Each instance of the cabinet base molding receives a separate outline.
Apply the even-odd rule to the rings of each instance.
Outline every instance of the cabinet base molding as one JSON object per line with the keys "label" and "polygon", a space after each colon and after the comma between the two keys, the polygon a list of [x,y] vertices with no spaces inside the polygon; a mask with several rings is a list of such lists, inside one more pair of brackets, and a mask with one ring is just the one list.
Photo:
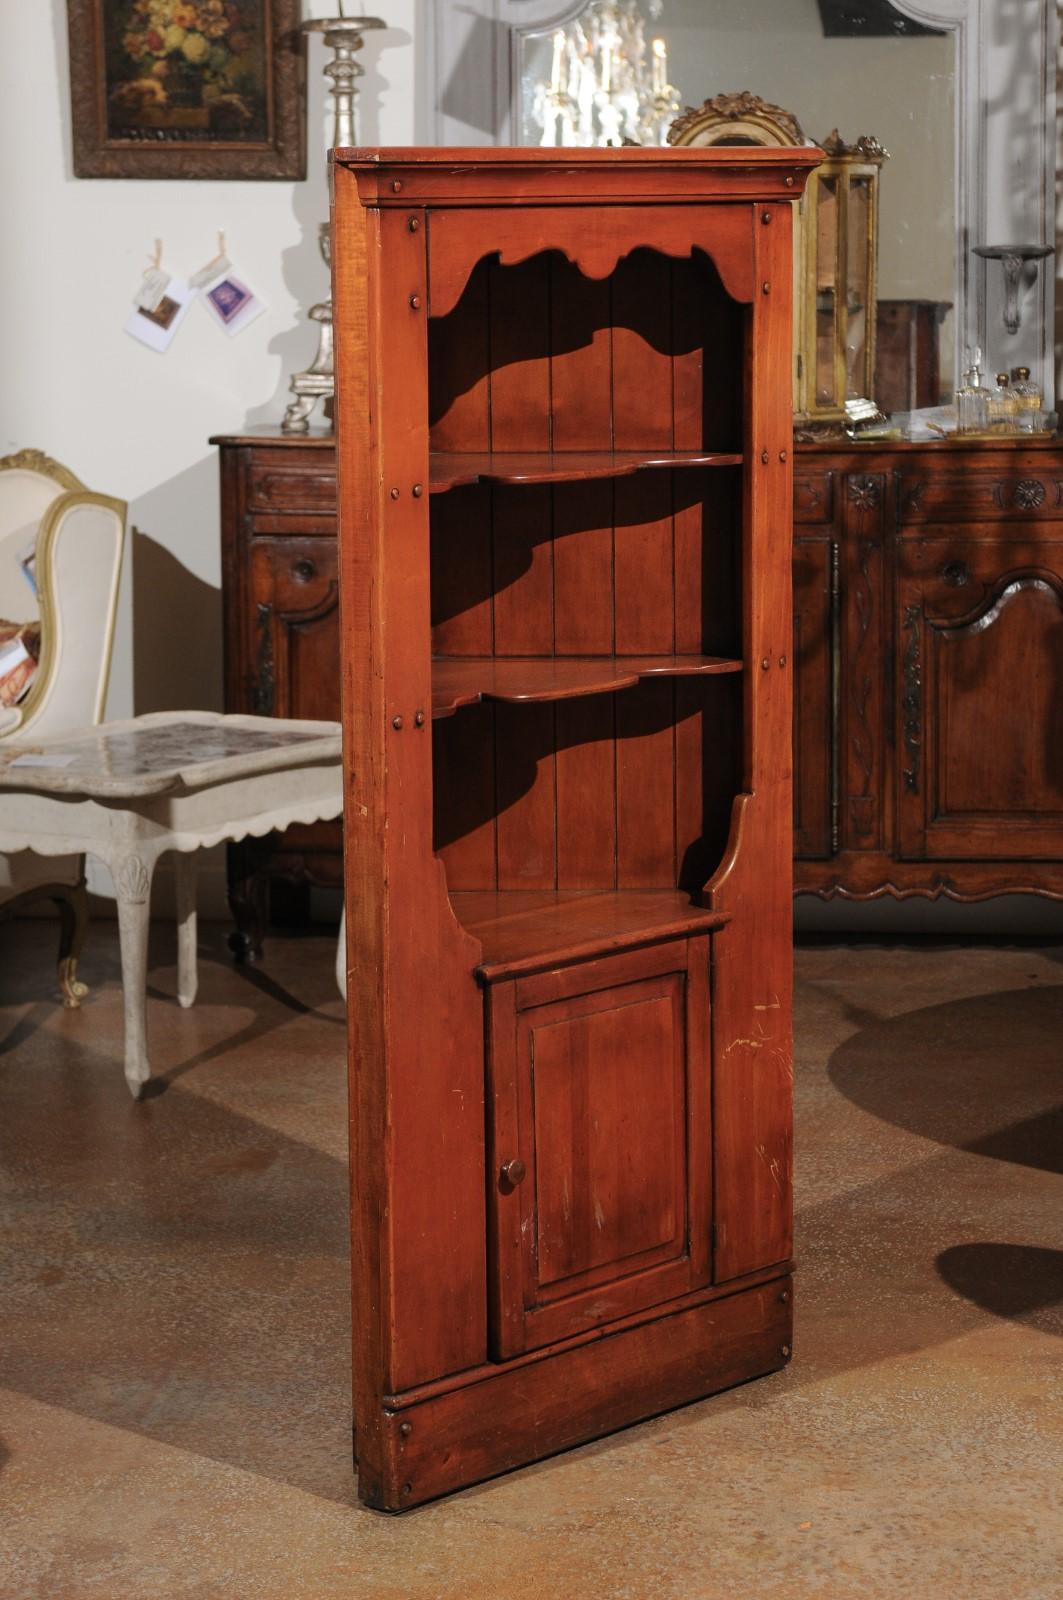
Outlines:
{"label": "cabinet base molding", "polygon": [[795,895],[811,895],[826,901],[866,902],[886,898],[897,900],[920,898],[928,901],[947,900],[960,903],[978,903],[1002,895],[1027,894],[1063,901],[1063,865],[1058,861],[901,861],[883,853],[844,852],[826,861],[797,860],[794,869]]}
{"label": "cabinet base molding", "polygon": [[381,1411],[378,1428],[358,1431],[364,1454],[357,1462],[360,1496],[375,1509],[401,1511],[782,1368],[789,1361],[792,1342],[792,1274],[784,1273],[733,1293],[725,1287],[681,1310],[672,1306],[655,1319],[497,1367],[478,1369],[471,1383],[461,1377],[458,1385],[409,1404],[399,1397]]}

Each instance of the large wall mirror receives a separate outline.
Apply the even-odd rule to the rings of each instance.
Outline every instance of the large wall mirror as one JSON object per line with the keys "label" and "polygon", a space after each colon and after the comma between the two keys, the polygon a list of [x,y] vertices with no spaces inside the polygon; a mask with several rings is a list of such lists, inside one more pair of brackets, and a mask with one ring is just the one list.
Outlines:
{"label": "large wall mirror", "polygon": [[[921,301],[939,324],[942,391],[952,391],[965,351],[977,345],[989,370],[1028,364],[1053,394],[1053,265],[1030,274],[1023,291],[1021,327],[1010,334],[1003,323],[1004,287],[999,264],[974,257],[974,245],[1054,243],[1056,0],[661,0],[638,0],[648,36],[664,40],[668,81],[684,106],[745,89],[794,113],[810,140],[821,140],[836,126],[847,141],[870,133],[890,152],[881,174],[878,279],[879,301],[909,306]],[[442,143],[540,143],[542,132],[540,87],[556,72],[555,34],[589,12],[586,0],[470,0],[460,8],[435,0],[436,28],[429,47],[430,137]]]}
{"label": "large wall mirror", "polygon": [[[886,0],[667,0],[655,18],[644,4],[650,35],[645,44],[647,72],[652,69],[654,38],[662,40],[668,79],[683,106],[699,106],[707,98],[748,89],[764,100],[792,112],[811,142],[822,143],[835,127],[849,143],[866,134],[878,140],[888,153],[879,182],[878,297],[884,308],[927,308],[921,323],[936,338],[941,389],[953,389],[957,258],[955,99],[957,38],[955,29],[931,28],[902,15]],[[534,145],[558,135],[544,126],[550,83],[558,79],[559,30],[544,29],[520,35],[521,143]],[[585,32],[578,17],[572,27]]]}

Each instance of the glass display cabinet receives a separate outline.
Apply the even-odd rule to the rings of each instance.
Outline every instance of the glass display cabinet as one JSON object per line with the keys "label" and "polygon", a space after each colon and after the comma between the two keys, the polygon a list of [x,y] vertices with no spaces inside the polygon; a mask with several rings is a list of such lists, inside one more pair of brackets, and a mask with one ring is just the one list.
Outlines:
{"label": "glass display cabinet", "polygon": [[871,399],[874,391],[875,362],[877,234],[879,175],[887,153],[874,137],[864,136],[851,145],[844,143],[835,128],[822,144],[826,159],[812,172],[804,201],[799,232],[803,261],[799,274],[801,298],[795,356],[796,416],[801,421],[835,422],[844,419],[846,402]]}

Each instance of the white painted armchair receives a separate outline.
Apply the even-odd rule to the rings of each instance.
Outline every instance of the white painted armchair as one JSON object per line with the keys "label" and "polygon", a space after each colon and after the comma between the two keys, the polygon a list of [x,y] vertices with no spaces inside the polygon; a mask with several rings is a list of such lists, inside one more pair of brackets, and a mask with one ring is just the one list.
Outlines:
{"label": "white painted armchair", "polygon": [[[99,723],[105,706],[115,625],[125,526],[125,502],[88,491],[71,472],[35,449],[0,459],[0,618],[16,622],[40,620],[40,663],[24,701],[11,708],[0,707],[0,743],[15,735],[21,741]],[[86,992],[75,973],[87,915],[83,856],[48,858],[27,850],[0,856],[0,918],[38,899],[54,900],[61,918],[58,978],[65,1006],[76,1007]],[[22,568],[29,547],[35,547],[36,596]]]}

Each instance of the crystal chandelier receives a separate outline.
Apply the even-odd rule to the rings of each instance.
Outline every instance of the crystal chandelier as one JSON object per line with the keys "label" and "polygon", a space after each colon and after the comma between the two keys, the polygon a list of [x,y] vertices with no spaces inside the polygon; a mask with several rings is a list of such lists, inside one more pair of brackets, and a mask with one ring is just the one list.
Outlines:
{"label": "crystal chandelier", "polygon": [[[647,20],[635,0],[593,0],[588,9],[566,27],[554,31],[551,77],[533,88],[532,116],[543,146],[616,146],[626,143],[665,145],[668,127],[681,107],[678,91],[668,82],[665,40],[653,37],[648,52],[645,35]],[[648,0],[649,20],[655,21],[661,12],[661,0]]]}

